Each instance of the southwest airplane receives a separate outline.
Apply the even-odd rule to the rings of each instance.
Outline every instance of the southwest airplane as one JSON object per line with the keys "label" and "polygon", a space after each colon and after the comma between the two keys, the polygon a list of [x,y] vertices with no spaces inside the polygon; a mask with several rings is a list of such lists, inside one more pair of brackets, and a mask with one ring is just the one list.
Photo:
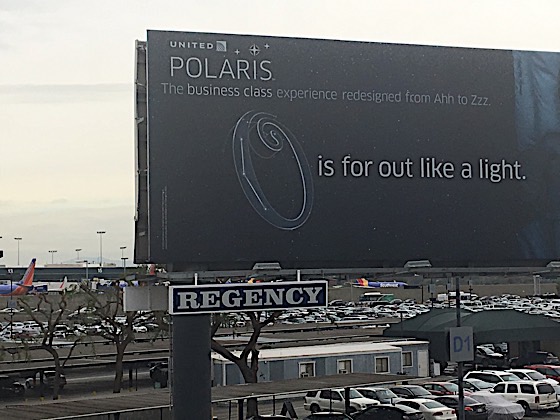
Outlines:
{"label": "southwest airplane", "polygon": [[16,296],[25,295],[34,287],[32,286],[34,275],[36,259],[32,259],[30,264],[27,269],[23,277],[19,282],[11,284],[0,284],[0,296]]}
{"label": "southwest airplane", "polygon": [[407,283],[403,282],[392,281],[388,282],[373,281],[369,281],[364,278],[358,278],[353,285],[357,287],[370,288],[393,288],[404,287],[408,286]]}

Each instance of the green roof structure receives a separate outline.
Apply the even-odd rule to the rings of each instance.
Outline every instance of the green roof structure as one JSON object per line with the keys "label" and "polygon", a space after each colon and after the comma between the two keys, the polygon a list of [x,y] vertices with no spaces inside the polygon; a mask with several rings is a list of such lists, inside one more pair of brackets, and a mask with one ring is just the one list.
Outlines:
{"label": "green roof structure", "polygon": [[[486,343],[533,341],[550,341],[560,339],[560,323],[542,315],[528,314],[514,310],[488,310],[477,312],[460,310],[460,325],[473,327],[474,345]],[[430,357],[440,362],[449,361],[447,336],[449,329],[457,326],[457,311],[453,308],[447,309],[433,309],[429,312],[404,321],[391,325],[382,335],[390,337],[412,337],[430,341]]]}

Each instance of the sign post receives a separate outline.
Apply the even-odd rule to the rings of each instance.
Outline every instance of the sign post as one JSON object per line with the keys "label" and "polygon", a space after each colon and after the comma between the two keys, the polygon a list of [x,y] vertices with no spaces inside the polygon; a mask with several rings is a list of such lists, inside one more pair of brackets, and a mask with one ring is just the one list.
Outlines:
{"label": "sign post", "polygon": [[184,419],[184,413],[189,413],[189,418],[210,418],[211,406],[211,362],[208,358],[210,351],[210,317],[212,313],[225,312],[275,311],[293,308],[313,308],[326,307],[328,302],[328,283],[324,281],[309,281],[281,282],[247,283],[176,285],[169,287],[169,311],[172,321],[172,357],[171,364],[173,419]]}

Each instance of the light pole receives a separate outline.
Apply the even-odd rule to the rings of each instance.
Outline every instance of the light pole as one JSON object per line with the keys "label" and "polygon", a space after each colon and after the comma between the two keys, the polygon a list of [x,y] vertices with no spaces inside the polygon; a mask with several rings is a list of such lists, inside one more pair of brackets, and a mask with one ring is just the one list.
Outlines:
{"label": "light pole", "polygon": [[118,248],[121,250],[121,260],[123,263],[123,269],[124,267],[124,260],[125,262],[124,255],[124,251],[126,248],[126,246],[122,246]]}
{"label": "light pole", "polygon": [[87,260],[82,261],[85,263],[85,268],[86,284],[90,285],[89,284],[89,280],[88,265],[89,261]]}
{"label": "light pole", "polygon": [[20,264],[20,242],[22,239],[22,237],[14,237],[14,241],[15,239],[17,242],[17,266],[21,265]]}
{"label": "light pole", "polygon": [[51,255],[51,264],[54,264],[54,254],[58,251],[56,250],[50,250],[48,251]]}
{"label": "light pole", "polygon": [[77,253],[77,257],[76,261],[79,262],[80,258],[79,252],[83,249],[79,248],[76,248],[75,250]]}
{"label": "light pole", "polygon": [[106,231],[97,231],[98,236],[99,234],[100,242],[100,260],[99,264],[101,268],[103,266],[102,251],[102,235],[106,233]]}
{"label": "light pole", "polygon": [[126,260],[129,258],[125,257],[122,257],[123,265],[123,274],[126,279]]}

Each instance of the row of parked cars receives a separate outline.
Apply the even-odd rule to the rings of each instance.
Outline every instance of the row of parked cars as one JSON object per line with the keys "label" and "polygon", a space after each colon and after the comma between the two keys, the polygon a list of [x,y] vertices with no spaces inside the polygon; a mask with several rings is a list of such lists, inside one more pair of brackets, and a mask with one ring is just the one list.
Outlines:
{"label": "row of parked cars", "polygon": [[[309,391],[304,398],[304,408],[311,412],[307,420],[327,419],[332,420],[346,419],[361,420],[456,420],[459,403],[459,388],[457,380],[446,382],[427,382],[416,385],[407,385],[360,387],[345,389],[328,389]],[[544,412],[558,409],[560,399],[560,387],[557,381],[546,377],[535,370],[529,369],[512,369],[508,371],[469,371],[463,380],[464,392],[464,411],[466,420],[517,420],[534,412]]]}

